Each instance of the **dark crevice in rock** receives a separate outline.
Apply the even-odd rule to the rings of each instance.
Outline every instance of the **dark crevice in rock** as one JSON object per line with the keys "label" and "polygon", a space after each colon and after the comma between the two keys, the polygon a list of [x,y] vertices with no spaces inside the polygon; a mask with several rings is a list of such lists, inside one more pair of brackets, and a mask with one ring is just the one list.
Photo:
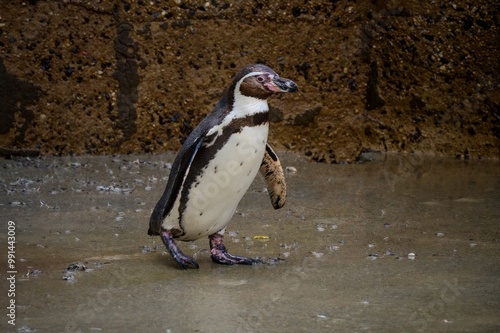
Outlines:
{"label": "dark crevice in rock", "polygon": [[41,88],[28,82],[22,81],[13,75],[7,72],[7,70],[3,63],[3,59],[0,57],[0,134],[7,134],[14,125],[16,112],[19,112],[24,121],[23,125],[19,128],[17,133],[16,133],[15,144],[23,142],[26,130],[34,118],[33,112],[26,107],[29,105],[35,104],[41,96],[42,92]]}
{"label": "dark crevice in rock", "polygon": [[119,90],[117,98],[118,116],[115,127],[120,129],[123,133],[123,139],[117,143],[120,145],[125,141],[129,140],[136,132],[137,128],[136,122],[137,116],[135,105],[138,99],[138,87],[140,82],[140,78],[138,72],[138,55],[139,45],[131,38],[130,33],[133,28],[132,24],[125,22],[119,20],[118,10],[114,18],[117,22],[117,32],[114,43],[116,62],[116,70],[112,76],[118,81],[119,86]]}
{"label": "dark crevice in rock", "polygon": [[378,92],[378,66],[376,61],[372,61],[370,65],[370,70],[368,74],[367,86],[366,91],[366,110],[372,110],[385,105],[385,101],[381,98]]}

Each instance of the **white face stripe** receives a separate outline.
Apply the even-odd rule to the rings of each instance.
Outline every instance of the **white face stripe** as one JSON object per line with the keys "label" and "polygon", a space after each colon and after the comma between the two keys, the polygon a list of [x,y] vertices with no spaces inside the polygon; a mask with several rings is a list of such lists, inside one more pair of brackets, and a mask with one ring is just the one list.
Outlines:
{"label": "white face stripe", "polygon": [[240,79],[237,83],[235,88],[235,92],[238,91],[239,93],[240,86],[243,81],[248,77],[257,75],[268,74],[267,72],[251,72]]}
{"label": "white face stripe", "polygon": [[229,115],[225,118],[235,119],[233,118],[241,118],[253,115],[257,113],[264,112],[268,112],[268,106],[267,101],[253,97],[246,96],[240,93],[240,86],[243,81],[248,77],[257,75],[270,74],[266,72],[258,71],[256,72],[252,72],[246,75],[239,80],[236,85],[234,91],[234,102],[233,109]]}

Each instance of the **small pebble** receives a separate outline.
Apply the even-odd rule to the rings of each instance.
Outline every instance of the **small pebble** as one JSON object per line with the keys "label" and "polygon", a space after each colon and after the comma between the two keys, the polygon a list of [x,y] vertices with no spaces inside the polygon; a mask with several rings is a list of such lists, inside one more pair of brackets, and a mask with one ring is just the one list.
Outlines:
{"label": "small pebble", "polygon": [[149,252],[153,251],[153,249],[149,246],[146,245],[142,246],[142,251],[140,251],[144,254],[145,254]]}
{"label": "small pebble", "polygon": [[27,272],[29,273],[26,275],[31,276],[38,276],[43,274],[43,272],[42,271],[37,269],[34,269]]}
{"label": "small pebble", "polygon": [[316,252],[312,251],[311,253],[315,258],[319,258],[325,255],[325,253],[320,252]]}
{"label": "small pebble", "polygon": [[444,235],[444,233],[440,232],[436,233],[436,236],[439,237],[443,237]]}
{"label": "small pebble", "polygon": [[409,261],[410,260],[414,260],[416,255],[414,254],[416,253],[409,253],[408,256]]}
{"label": "small pebble", "polygon": [[80,262],[74,262],[69,264],[66,270],[66,272],[82,271],[86,271],[87,269],[84,263]]}
{"label": "small pebble", "polygon": [[326,231],[325,230],[325,228],[321,225],[316,225],[316,229],[320,232]]}
{"label": "small pebble", "polygon": [[291,166],[288,166],[285,168],[286,172],[293,173],[297,172],[297,169],[295,167]]}

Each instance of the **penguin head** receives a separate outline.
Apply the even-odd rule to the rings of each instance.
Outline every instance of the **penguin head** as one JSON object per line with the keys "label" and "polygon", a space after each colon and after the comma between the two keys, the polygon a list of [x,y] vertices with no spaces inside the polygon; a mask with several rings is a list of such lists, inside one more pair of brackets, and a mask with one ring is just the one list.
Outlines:
{"label": "penguin head", "polygon": [[234,89],[239,89],[240,94],[248,97],[252,97],[260,99],[266,99],[275,93],[294,92],[298,91],[297,85],[291,80],[284,78],[282,78],[270,68],[264,65],[258,64],[246,66],[236,74],[231,85],[234,85]]}

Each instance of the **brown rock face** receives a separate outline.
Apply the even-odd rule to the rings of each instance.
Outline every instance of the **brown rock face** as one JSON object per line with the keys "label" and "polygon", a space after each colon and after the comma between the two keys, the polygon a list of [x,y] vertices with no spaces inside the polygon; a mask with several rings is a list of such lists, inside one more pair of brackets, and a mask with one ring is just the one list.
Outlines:
{"label": "brown rock face", "polygon": [[276,149],[297,151],[317,161],[334,162],[352,162],[365,150],[422,152],[471,158],[500,156],[500,122],[498,5],[496,1],[456,1],[450,3],[386,0],[362,1],[294,1],[269,3],[256,1],[229,2],[215,1],[108,1],[92,2],[76,0],[3,2],[0,6],[0,146],[2,154],[85,154],[155,152],[178,149],[186,136],[213,107],[234,74],[248,63],[264,63],[299,85],[300,93],[271,99],[271,143]]}

